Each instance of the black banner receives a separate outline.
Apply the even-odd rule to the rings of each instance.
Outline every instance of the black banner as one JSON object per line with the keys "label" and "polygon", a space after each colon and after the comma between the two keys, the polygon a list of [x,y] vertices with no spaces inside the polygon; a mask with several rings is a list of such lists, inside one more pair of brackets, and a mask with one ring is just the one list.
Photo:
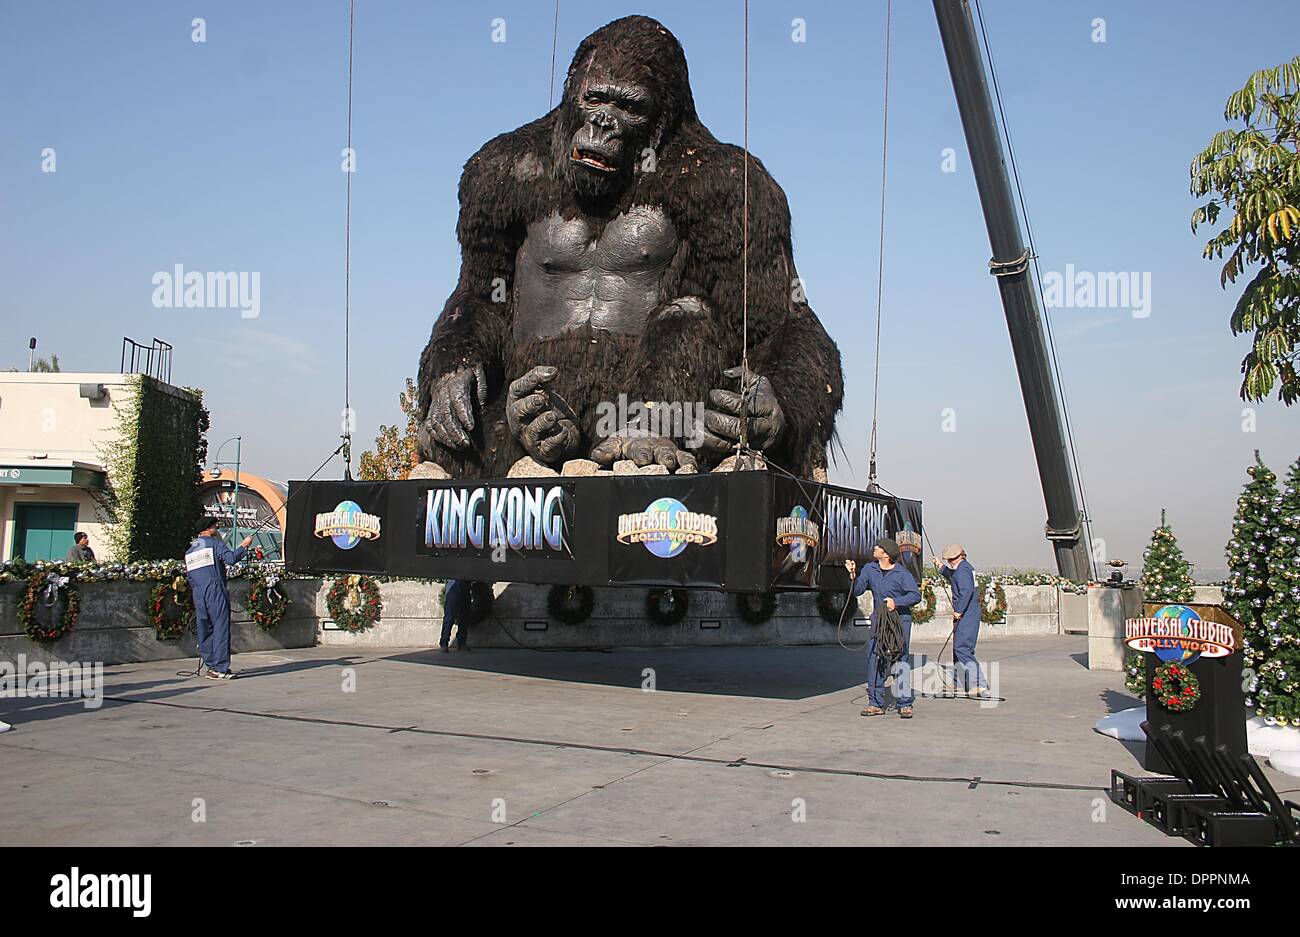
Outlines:
{"label": "black banner", "polygon": [[894,536],[904,549],[904,563],[919,575],[920,503],[758,471],[714,474],[371,482],[293,482],[290,486],[285,552],[289,571],[319,574],[354,572],[428,578],[462,578],[483,581],[713,588],[731,592],[844,588],[843,559],[868,560],[876,538]]}

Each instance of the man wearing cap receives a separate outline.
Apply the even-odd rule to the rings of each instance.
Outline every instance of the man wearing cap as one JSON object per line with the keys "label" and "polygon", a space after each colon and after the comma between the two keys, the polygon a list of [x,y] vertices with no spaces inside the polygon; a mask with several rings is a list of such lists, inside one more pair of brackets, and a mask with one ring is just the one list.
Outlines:
{"label": "man wearing cap", "polygon": [[[910,666],[907,660],[912,622],[910,609],[922,599],[914,576],[899,563],[900,549],[892,538],[880,538],[873,549],[873,563],[865,564],[855,577],[850,596],[855,598],[868,590],[872,592],[874,603],[873,620],[876,624],[868,645],[868,687],[869,705],[861,711],[863,716],[884,715],[884,692],[885,674],[877,657],[876,639],[883,609],[896,610],[899,616],[902,638],[900,657],[893,667],[895,697],[900,718],[913,718],[913,700],[910,684]],[[855,574],[856,564],[849,559],[845,564],[851,576]]]}
{"label": "man wearing cap", "polygon": [[230,668],[230,608],[226,582],[226,567],[237,563],[245,557],[253,538],[247,536],[236,550],[231,551],[216,533],[219,521],[211,517],[205,517],[196,523],[197,536],[185,553],[186,573],[194,603],[199,650],[202,662],[208,668],[207,677],[218,680],[233,679],[236,675]]}
{"label": "man wearing cap", "polygon": [[981,620],[981,605],[973,568],[967,559],[964,549],[960,544],[950,544],[943,549],[942,560],[934,558],[941,574],[950,581],[954,628],[953,632],[955,671],[958,688],[972,696],[986,696],[988,689],[974,652]]}

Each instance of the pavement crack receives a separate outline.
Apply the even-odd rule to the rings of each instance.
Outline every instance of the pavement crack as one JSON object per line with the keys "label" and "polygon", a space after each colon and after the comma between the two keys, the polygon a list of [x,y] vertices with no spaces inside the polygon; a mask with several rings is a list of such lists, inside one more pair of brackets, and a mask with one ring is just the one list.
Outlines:
{"label": "pavement crack", "polygon": [[694,753],[752,729],[743,728],[731,734],[683,752],[669,752],[625,746],[605,745],[550,739],[414,727],[402,727],[373,723],[262,712],[229,708],[215,709],[159,700],[145,700],[104,695],[105,702],[216,712],[248,717],[328,726],[370,729],[391,733],[395,730],[426,736],[500,742],[557,749],[569,749],[647,757],[656,759],[721,766],[755,767],[770,770],[785,770],[793,772],[869,779],[970,785],[974,781],[983,785],[1045,790],[1078,791],[1106,791],[1103,786],[1010,779],[976,779],[971,777],[916,775],[810,765],[766,763],[733,758],[711,757]]}

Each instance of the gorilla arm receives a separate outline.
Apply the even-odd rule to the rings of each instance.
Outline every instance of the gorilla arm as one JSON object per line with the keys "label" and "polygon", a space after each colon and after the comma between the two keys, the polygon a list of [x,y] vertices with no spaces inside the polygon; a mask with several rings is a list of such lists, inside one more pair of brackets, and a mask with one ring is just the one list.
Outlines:
{"label": "gorilla arm", "polygon": [[468,449],[475,426],[481,427],[490,385],[499,386],[502,375],[502,358],[509,317],[514,258],[524,235],[511,210],[516,201],[502,196],[520,185],[511,175],[512,158],[508,152],[514,133],[493,139],[467,162],[459,187],[460,212],[457,232],[463,258],[458,282],[436,322],[419,362],[419,445],[423,458],[439,461],[438,447],[451,450]]}
{"label": "gorilla arm", "polygon": [[[842,402],[843,380],[839,351],[807,303],[793,262],[789,210],[785,194],[755,157],[749,157],[748,294],[751,392],[749,439],[751,448],[766,450],[776,462],[806,478],[826,464],[826,452]],[[691,221],[688,234],[693,246],[683,279],[701,284],[721,326],[734,338],[730,347],[740,349],[742,328],[743,224],[742,149],[720,144],[715,156],[692,170],[703,207]],[[730,453],[740,433],[741,395],[730,389],[712,389],[704,419],[704,447],[716,454]],[[733,367],[724,377],[739,378],[739,371]],[[739,353],[725,365],[739,365]]]}

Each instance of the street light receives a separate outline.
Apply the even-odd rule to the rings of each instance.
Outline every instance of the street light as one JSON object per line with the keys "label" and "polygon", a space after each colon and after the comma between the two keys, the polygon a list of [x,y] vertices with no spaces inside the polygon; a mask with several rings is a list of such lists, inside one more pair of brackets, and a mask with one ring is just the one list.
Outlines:
{"label": "street light", "polygon": [[222,473],[220,466],[229,465],[233,463],[221,463],[220,458],[221,452],[230,441],[236,441],[236,457],[234,463],[234,496],[232,506],[233,543],[239,543],[238,503],[240,462],[242,445],[242,436],[235,436],[224,441],[218,449],[213,462],[213,468],[210,473],[213,478],[220,478]]}

